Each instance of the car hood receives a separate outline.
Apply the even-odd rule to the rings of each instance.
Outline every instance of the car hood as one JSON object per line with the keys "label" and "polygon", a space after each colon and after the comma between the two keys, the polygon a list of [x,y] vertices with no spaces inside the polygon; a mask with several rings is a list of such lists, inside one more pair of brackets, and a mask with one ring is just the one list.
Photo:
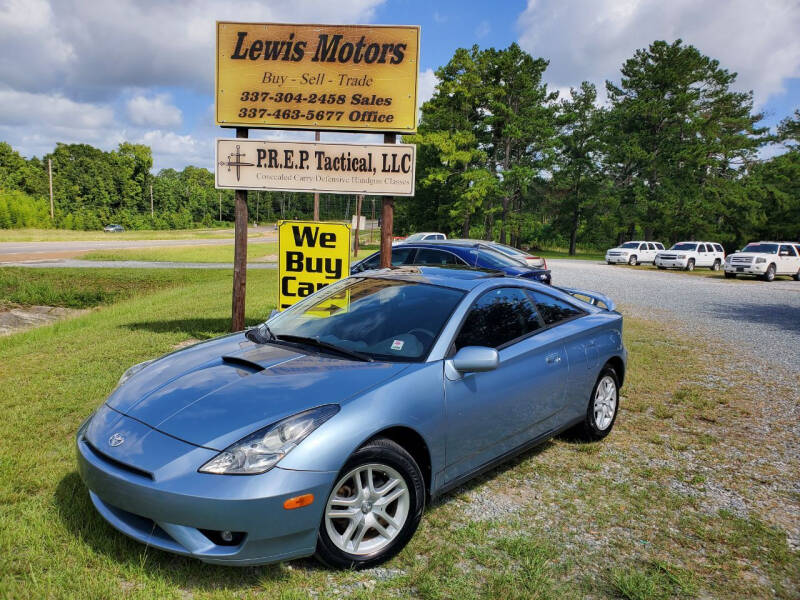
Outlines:
{"label": "car hood", "polygon": [[740,252],[738,253],[734,253],[727,256],[730,257],[749,258],[762,257],[778,257],[774,254],[763,253],[749,252]]}
{"label": "car hood", "polygon": [[107,401],[109,407],[166,434],[195,445],[221,450],[250,433],[295,413],[324,404],[341,403],[382,382],[394,377],[408,367],[408,363],[362,362],[333,358],[327,355],[309,354],[285,345],[252,343],[241,334],[221,338],[162,357],[140,371],[113,392]]}
{"label": "car hood", "polygon": [[619,247],[615,247],[610,249],[606,251],[608,252],[613,251],[624,252],[628,252],[628,253],[636,251],[636,249],[624,248]]}

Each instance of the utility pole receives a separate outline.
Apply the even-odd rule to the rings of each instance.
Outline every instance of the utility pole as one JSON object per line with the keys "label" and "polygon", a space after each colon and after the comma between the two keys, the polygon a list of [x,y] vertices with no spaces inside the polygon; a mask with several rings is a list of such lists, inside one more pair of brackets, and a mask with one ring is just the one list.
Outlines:
{"label": "utility pole", "polygon": [[355,233],[353,251],[354,258],[357,258],[359,250],[359,236],[361,212],[362,208],[363,195],[357,195],[356,200],[356,204],[355,227],[354,226]]}
{"label": "utility pole", "polygon": [[53,194],[52,171],[52,160],[48,158],[49,183],[50,210],[51,220],[54,220],[54,201]]}
{"label": "utility pole", "polygon": [[[393,228],[394,196],[382,196],[382,216],[381,229],[380,252],[380,267],[385,268],[391,266],[391,256]],[[384,144],[396,144],[396,134],[387,132],[384,136]]]}
{"label": "utility pole", "polygon": [[154,211],[153,192],[153,187],[151,182],[150,187],[150,194],[151,214],[151,219],[154,215]]}
{"label": "utility pole", "polygon": [[[247,257],[247,235],[248,221],[247,190],[236,189],[235,194],[235,224],[233,290],[231,332],[244,330],[245,316],[246,277]],[[236,127],[236,138],[248,138],[248,127]]]}
{"label": "utility pole", "polygon": [[[320,219],[319,205],[320,199],[319,192],[314,192],[313,217],[313,221],[319,221]],[[318,129],[315,133],[315,141],[320,142],[320,132]]]}

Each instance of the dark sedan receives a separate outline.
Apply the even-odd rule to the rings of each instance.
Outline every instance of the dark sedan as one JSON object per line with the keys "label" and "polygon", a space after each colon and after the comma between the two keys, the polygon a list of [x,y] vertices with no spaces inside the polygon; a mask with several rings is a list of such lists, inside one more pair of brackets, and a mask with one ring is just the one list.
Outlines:
{"label": "dark sedan", "polygon": [[[509,276],[526,278],[548,284],[551,284],[551,272],[546,269],[527,267],[518,261],[495,250],[490,246],[479,241],[467,240],[443,240],[432,242],[402,243],[392,246],[392,266],[450,266],[455,265],[499,271]],[[379,268],[381,255],[377,252],[351,266],[351,274]]]}

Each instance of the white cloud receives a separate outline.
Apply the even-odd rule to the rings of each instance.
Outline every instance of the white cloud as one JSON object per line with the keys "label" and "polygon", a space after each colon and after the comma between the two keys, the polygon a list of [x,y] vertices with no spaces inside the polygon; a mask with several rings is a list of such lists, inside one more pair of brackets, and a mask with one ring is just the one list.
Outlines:
{"label": "white cloud", "polygon": [[0,89],[0,125],[12,126],[39,127],[43,125],[50,127],[61,127],[71,130],[93,130],[110,125],[113,121],[113,112],[110,107],[89,103],[76,102],[59,94],[30,93],[7,89]]}
{"label": "white cloud", "polygon": [[417,102],[419,107],[433,96],[438,80],[432,68],[429,68],[419,73],[418,86],[418,93]]}
{"label": "white cloud", "polygon": [[478,25],[475,30],[475,36],[480,39],[486,37],[491,31],[491,27],[488,21],[482,20]]}
{"label": "white cloud", "polygon": [[672,41],[679,38],[695,46],[703,53],[719,60],[722,67],[738,73],[737,88],[754,91],[756,105],[761,106],[772,95],[782,92],[785,78],[800,77],[800,3],[796,0],[772,0],[768,2],[754,2],[750,0],[717,0],[702,2],[694,0],[576,0],[567,3],[560,0],[528,0],[527,8],[518,19],[520,45],[535,56],[541,56],[551,61],[545,78],[557,87],[577,86],[583,79],[595,82],[601,95],[606,78],[618,82],[620,66],[636,49],[646,47],[657,38]]}
{"label": "white cloud", "polygon": [[112,94],[120,87],[183,86],[207,93],[212,91],[216,20],[344,23],[369,21],[383,0],[298,1],[294,0],[244,0],[234,3],[220,3],[213,0],[181,0],[170,2],[151,0],[117,0],[101,3],[72,0],[0,0],[0,80],[18,89],[37,91],[59,87],[70,95],[98,98]]}
{"label": "white cloud", "polygon": [[127,104],[127,114],[132,123],[143,126],[170,127],[177,127],[181,125],[182,119],[182,115],[181,110],[172,104],[168,95],[164,94],[160,94],[150,98],[146,97],[142,95],[138,95],[130,99]]}

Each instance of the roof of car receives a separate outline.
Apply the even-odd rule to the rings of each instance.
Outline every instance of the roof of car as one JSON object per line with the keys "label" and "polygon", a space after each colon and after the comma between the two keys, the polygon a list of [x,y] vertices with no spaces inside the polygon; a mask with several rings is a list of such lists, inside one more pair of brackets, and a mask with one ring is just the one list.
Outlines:
{"label": "roof of car", "polygon": [[498,279],[506,277],[504,273],[492,270],[453,266],[409,266],[393,267],[368,271],[355,275],[361,277],[401,279],[422,282],[430,284],[469,290],[488,279]]}

